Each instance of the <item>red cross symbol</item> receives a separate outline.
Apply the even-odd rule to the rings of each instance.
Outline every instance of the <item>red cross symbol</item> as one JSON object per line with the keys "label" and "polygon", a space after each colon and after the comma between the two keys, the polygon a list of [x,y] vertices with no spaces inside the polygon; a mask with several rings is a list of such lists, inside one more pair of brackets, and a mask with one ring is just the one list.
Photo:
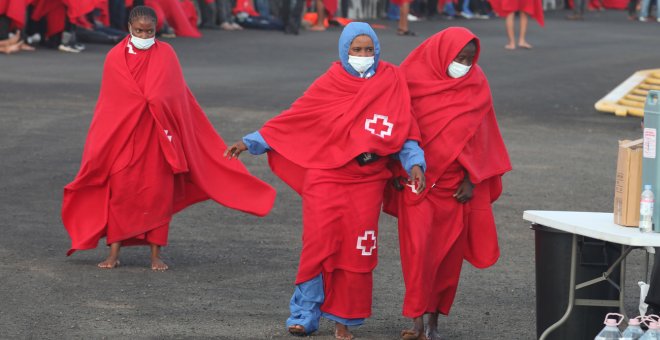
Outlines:
{"label": "red cross symbol", "polygon": [[362,256],[371,256],[375,248],[376,250],[376,240],[375,231],[371,230],[366,230],[364,235],[357,238],[357,245],[356,249],[361,250]]}
{"label": "red cross symbol", "polygon": [[388,116],[378,114],[374,114],[373,119],[366,119],[365,124],[365,129],[373,134],[383,138],[386,136],[391,136],[392,130],[394,125],[388,121]]}

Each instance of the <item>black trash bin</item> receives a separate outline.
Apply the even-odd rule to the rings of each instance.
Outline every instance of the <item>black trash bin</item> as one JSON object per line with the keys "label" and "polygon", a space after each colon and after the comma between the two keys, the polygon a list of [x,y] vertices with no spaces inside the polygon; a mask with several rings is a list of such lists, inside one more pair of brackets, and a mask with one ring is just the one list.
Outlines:
{"label": "black trash bin", "polygon": [[[563,317],[568,305],[572,234],[563,232],[534,223],[531,228],[535,231],[536,289],[537,339],[541,336],[542,332]],[[621,254],[622,245],[579,236],[578,240],[576,271],[576,284],[600,277]],[[614,307],[584,306],[574,306],[572,313],[566,322],[549,334],[548,340],[562,340],[593,339],[603,327],[603,321],[607,313],[618,312],[618,308]],[[575,299],[618,299],[618,290],[610,283],[605,280],[595,284],[576,291]],[[618,266],[609,277],[615,282],[619,282],[620,270]]]}

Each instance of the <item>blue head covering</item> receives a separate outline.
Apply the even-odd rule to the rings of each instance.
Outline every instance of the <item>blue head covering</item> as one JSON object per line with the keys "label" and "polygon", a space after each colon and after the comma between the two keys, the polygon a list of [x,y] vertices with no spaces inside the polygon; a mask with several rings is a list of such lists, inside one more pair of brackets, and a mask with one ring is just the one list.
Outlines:
{"label": "blue head covering", "polygon": [[380,54],[380,47],[378,38],[376,34],[369,24],[362,22],[351,22],[344,28],[339,39],[338,47],[339,53],[339,58],[343,67],[348,73],[357,77],[361,76],[348,62],[349,48],[353,40],[360,35],[366,35],[370,37],[374,44],[374,64],[364,73],[370,76],[374,74],[378,65]]}

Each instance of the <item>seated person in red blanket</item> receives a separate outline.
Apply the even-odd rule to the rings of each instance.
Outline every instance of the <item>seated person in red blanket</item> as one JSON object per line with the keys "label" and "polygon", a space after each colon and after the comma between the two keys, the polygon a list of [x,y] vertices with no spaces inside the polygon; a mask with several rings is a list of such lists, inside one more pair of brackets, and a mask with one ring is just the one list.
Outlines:
{"label": "seated person in red blanket", "polygon": [[372,272],[377,263],[378,220],[386,184],[393,174],[387,167],[390,156],[397,153],[405,168],[417,182],[420,191],[424,188],[424,156],[418,144],[419,130],[411,116],[409,95],[405,80],[398,67],[380,60],[380,46],[376,34],[368,24],[355,22],[344,27],[339,42],[339,59],[296,100],[289,109],[265,123],[259,131],[249,134],[226,150],[225,155],[232,159],[247,150],[254,155],[268,152],[269,163],[273,171],[303,197],[303,243],[294,294],[290,301],[291,314],[286,324],[290,333],[300,335],[309,334],[317,330],[321,315],[335,322],[335,336],[339,339],[353,339],[348,327],[360,325],[371,313],[372,291]]}
{"label": "seated person in red blanket", "polygon": [[119,265],[119,251],[121,246],[136,245],[149,245],[151,249],[151,269],[160,271],[169,268],[160,258],[160,247],[167,245],[169,225],[173,214],[190,205],[210,198],[227,207],[262,216],[268,213],[274,201],[275,192],[269,185],[252,176],[240,162],[231,162],[213,151],[227,147],[206,117],[185,82],[176,54],[170,45],[154,39],[157,18],[153,9],[143,6],[136,6],[129,15],[129,35],[109,52],[105,61],[100,94],[88,135],[79,172],[75,180],[65,187],[62,215],[63,222],[72,240],[68,256],[75,251],[95,248],[102,237],[106,237],[110,250],[108,258],[97,266],[104,268],[113,268]]}
{"label": "seated person in red blanket", "polygon": [[[427,190],[415,195],[407,187],[402,191],[392,191],[385,195],[396,203],[387,211],[398,216],[401,260],[406,290],[403,306],[403,315],[414,320],[413,328],[402,332],[402,339],[439,339],[437,324],[439,314],[448,315],[455,296],[463,260],[467,260],[477,268],[489,267],[497,261],[499,254],[495,224],[491,204],[501,194],[501,176],[512,168],[497,124],[487,79],[477,63],[480,47],[478,38],[466,28],[452,27],[435,34],[410,53],[401,66],[407,80],[412,100],[413,113],[420,128],[422,139],[420,144],[425,153],[428,169],[426,173]],[[424,331],[423,314],[429,314],[428,331]],[[386,202],[385,207],[391,207],[390,202]]]}

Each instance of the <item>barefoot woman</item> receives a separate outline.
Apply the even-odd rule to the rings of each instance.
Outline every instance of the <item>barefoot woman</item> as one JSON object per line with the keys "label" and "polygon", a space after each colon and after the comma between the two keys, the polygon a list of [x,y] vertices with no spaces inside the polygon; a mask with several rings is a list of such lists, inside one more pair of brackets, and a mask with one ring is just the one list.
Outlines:
{"label": "barefoot woman", "polygon": [[151,249],[151,266],[153,270],[164,271],[169,267],[160,259],[160,247],[167,245],[169,225],[173,214],[190,205],[210,198],[227,207],[262,216],[268,213],[273,204],[275,193],[271,187],[250,175],[241,163],[227,161],[216,150],[225,148],[225,144],[215,131],[186,85],[178,60],[171,46],[154,39],[157,19],[155,12],[150,7],[136,6],[129,15],[129,30],[131,34],[109,52],[105,62],[100,94],[88,135],[79,172],[75,180],[65,187],[62,215],[64,224],[73,242],[68,255],[77,250],[96,248],[100,238],[106,237],[111,250],[108,258],[97,266],[104,268],[117,267],[120,247],[130,245],[149,245]]}

